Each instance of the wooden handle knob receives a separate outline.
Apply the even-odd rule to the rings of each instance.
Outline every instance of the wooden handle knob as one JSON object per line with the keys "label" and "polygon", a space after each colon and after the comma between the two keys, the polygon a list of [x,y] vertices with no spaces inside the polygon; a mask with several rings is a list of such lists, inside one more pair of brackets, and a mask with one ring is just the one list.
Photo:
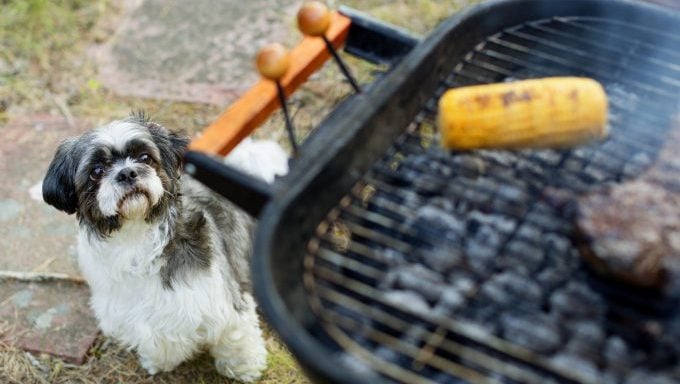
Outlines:
{"label": "wooden handle knob", "polygon": [[262,48],[258,53],[256,59],[256,65],[259,73],[265,78],[276,81],[280,80],[288,70],[290,63],[289,53],[284,46],[278,43],[272,43]]}
{"label": "wooden handle knob", "polygon": [[311,1],[304,4],[299,11],[297,15],[298,25],[299,28],[302,33],[309,36],[321,36],[325,34],[331,23],[331,13],[326,5],[318,1]]}

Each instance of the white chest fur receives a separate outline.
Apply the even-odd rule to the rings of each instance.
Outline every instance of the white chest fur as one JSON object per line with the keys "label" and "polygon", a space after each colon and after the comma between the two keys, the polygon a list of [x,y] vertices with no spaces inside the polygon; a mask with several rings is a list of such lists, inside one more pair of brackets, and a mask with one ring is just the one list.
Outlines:
{"label": "white chest fur", "polygon": [[168,241],[168,233],[159,226],[152,226],[143,222],[129,223],[105,241],[90,240],[84,232],[79,236],[78,255],[79,266],[90,286],[92,293],[91,305],[104,333],[115,338],[132,347],[149,343],[160,333],[165,338],[194,339],[195,343],[204,343],[219,336],[214,328],[204,326],[205,322],[228,324],[227,314],[233,312],[225,309],[232,304],[226,293],[218,267],[214,264],[209,272],[192,277],[191,284],[177,283],[170,289],[163,287],[160,272],[164,262],[159,257]]}

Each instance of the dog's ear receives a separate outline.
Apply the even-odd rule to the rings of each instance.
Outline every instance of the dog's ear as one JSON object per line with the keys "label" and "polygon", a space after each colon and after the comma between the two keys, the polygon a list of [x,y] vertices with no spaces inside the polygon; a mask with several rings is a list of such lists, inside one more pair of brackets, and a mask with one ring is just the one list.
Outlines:
{"label": "dog's ear", "polygon": [[154,142],[159,149],[161,157],[162,164],[166,173],[173,179],[179,178],[183,163],[183,157],[189,143],[189,138],[185,134],[179,133],[171,132],[159,124],[151,122],[147,122],[146,124]]}
{"label": "dog's ear", "polygon": [[75,149],[77,139],[73,138],[65,141],[59,146],[55,155],[49,166],[42,185],[43,198],[45,202],[69,214],[76,213],[78,203],[75,183],[75,179],[80,156]]}

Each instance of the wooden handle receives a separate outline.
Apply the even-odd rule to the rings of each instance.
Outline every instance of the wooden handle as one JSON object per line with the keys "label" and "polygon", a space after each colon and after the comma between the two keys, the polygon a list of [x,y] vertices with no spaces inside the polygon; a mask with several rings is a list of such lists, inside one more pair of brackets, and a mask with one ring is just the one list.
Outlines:
{"label": "wooden handle", "polygon": [[275,81],[279,81],[286,73],[290,65],[290,57],[289,53],[284,46],[278,43],[272,43],[262,48],[258,53],[256,59],[256,65],[259,73],[265,78]]}
{"label": "wooden handle", "polygon": [[608,101],[603,87],[597,82],[589,78],[558,77],[494,84],[463,87],[447,91],[440,99],[438,116],[443,146],[450,149],[466,150],[480,148],[563,148],[578,145],[593,139],[604,138],[607,134]]}
{"label": "wooden handle", "polygon": [[[267,79],[261,79],[251,88],[230,106],[195,139],[189,144],[192,150],[213,154],[225,155],[268,118],[271,113],[280,107],[277,88],[273,82]],[[300,86],[331,57],[324,42],[317,38],[311,37],[305,37],[300,44],[290,51],[290,68],[279,81],[288,96]],[[331,42],[334,47],[339,48],[346,40],[351,22],[349,18],[336,12],[331,12],[331,24],[326,34],[327,39]]]}
{"label": "wooden handle", "polygon": [[311,1],[304,4],[300,9],[297,15],[298,27],[303,34],[316,37],[325,35],[331,23],[331,13],[326,5],[318,1]]}

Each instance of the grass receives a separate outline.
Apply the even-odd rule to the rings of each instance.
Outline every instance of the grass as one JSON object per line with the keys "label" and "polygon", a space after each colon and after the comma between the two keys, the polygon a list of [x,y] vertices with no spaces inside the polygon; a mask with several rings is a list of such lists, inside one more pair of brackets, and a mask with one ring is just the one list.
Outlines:
{"label": "grass", "polygon": [[[194,134],[214,120],[224,108],[218,106],[119,96],[102,87],[97,78],[97,68],[85,53],[89,46],[105,41],[114,31],[122,11],[113,0],[0,0],[0,123],[0,127],[10,119],[30,114],[51,113],[84,120],[96,125],[125,116],[132,110],[144,109],[152,116],[163,116],[163,120]],[[69,365],[51,356],[34,356],[0,343],[0,383],[224,383],[229,381],[217,375],[209,356],[203,355],[181,366],[173,372],[150,377],[139,367],[133,354],[101,336],[91,350],[89,360],[82,366]],[[423,36],[439,22],[462,7],[478,0],[344,0],[328,2],[332,6],[344,4]],[[337,86],[343,80],[335,65],[328,64],[310,79],[289,101],[297,129],[304,135],[319,123],[335,104],[350,94],[349,85]],[[261,383],[307,383],[289,352],[268,329],[266,334],[270,365]],[[254,136],[274,139],[286,145],[282,114],[276,113]],[[345,55],[349,65],[360,82],[369,82],[376,67]],[[291,37],[296,34],[291,23]],[[0,337],[4,329],[0,322]]]}

